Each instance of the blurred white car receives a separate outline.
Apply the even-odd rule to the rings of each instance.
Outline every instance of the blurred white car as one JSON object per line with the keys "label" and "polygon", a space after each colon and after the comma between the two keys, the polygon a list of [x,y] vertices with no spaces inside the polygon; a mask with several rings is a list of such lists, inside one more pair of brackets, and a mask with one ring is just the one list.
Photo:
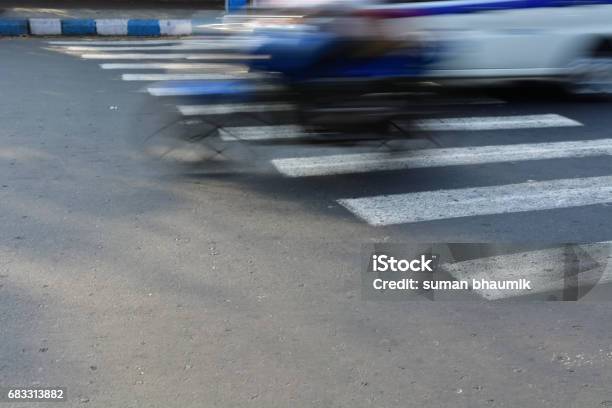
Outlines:
{"label": "blurred white car", "polygon": [[612,0],[451,0],[390,4],[381,4],[366,6],[364,12],[370,15],[384,18],[386,26],[395,36],[410,36],[413,32],[421,33],[431,47],[434,60],[430,74],[433,78],[459,80],[465,83],[471,80],[494,82],[501,80],[536,79],[560,80],[572,84],[574,90],[581,92],[612,92]]}

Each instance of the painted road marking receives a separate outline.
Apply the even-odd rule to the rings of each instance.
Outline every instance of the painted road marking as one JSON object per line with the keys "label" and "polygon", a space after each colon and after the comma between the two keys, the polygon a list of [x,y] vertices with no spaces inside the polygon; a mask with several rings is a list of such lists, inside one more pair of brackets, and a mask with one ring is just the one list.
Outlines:
{"label": "painted road marking", "polygon": [[532,182],[486,187],[467,188],[387,195],[359,198],[350,198],[338,200],[339,203],[371,225],[380,226],[464,217],[566,208],[607,203],[612,202],[612,176],[580,178]]}
{"label": "painted road marking", "polygon": [[580,122],[565,117],[557,114],[540,114],[538,115],[504,116],[490,117],[441,118],[437,119],[416,120],[413,124],[415,128],[426,131],[465,131],[488,130],[515,129],[538,128],[565,127],[570,127],[583,126]]}
{"label": "painted road marking", "polygon": [[251,43],[240,41],[219,41],[214,43],[204,43],[200,44],[190,43],[184,43],[172,45],[131,46],[65,46],[61,48],[67,51],[101,51],[99,52],[119,51],[123,52],[128,51],[157,51],[180,50],[212,50],[226,48],[237,48],[251,45]]}
{"label": "painted road marking", "polygon": [[185,116],[208,115],[213,114],[218,115],[222,114],[241,113],[254,113],[286,111],[294,110],[295,106],[291,104],[283,103],[271,103],[267,104],[253,103],[245,103],[243,104],[220,104],[198,105],[182,105],[178,106],[180,113]]}
{"label": "painted road marking", "polygon": [[607,155],[612,155],[612,139],[564,142],[485,146],[415,150],[399,153],[383,152],[305,157],[274,159],[272,163],[281,174],[291,177],[301,177],[330,175],[423,168],[523,161]]}
{"label": "painted road marking", "polygon": [[153,69],[176,70],[202,70],[202,69],[219,71],[224,72],[239,73],[248,72],[248,68],[244,65],[224,64],[198,63],[103,63],[99,65],[103,69],[124,69],[128,70],[143,69]]}
{"label": "painted road marking", "polygon": [[243,54],[204,54],[182,53],[173,54],[169,53],[156,54],[142,53],[88,53],[80,55],[82,59],[105,60],[136,60],[159,59],[176,59],[199,60],[242,60],[263,59],[267,59],[268,57],[264,55],[260,56],[255,56]]}
{"label": "painted road marking", "polygon": [[304,137],[311,136],[312,134],[305,132],[302,127],[295,125],[281,125],[279,126],[254,126],[232,127],[228,127],[220,129],[219,133],[222,140],[229,141],[241,140],[248,141],[260,141]]}
{"label": "painted road marking", "polygon": [[85,46],[98,45],[102,46],[113,45],[149,45],[147,44],[156,45],[162,45],[177,44],[185,42],[181,40],[175,40],[169,39],[167,40],[97,40],[84,40],[68,41],[70,40],[62,41],[48,41],[48,44],[52,45],[65,46]]}
{"label": "painted road marking", "polygon": [[[438,119],[426,119],[417,121],[412,125],[420,130],[434,131],[433,130],[443,131],[454,130],[490,130],[536,128],[565,127],[570,126],[583,126],[579,122],[554,114],[545,114],[541,115],[515,116],[487,117],[458,118]],[[250,140],[252,134],[255,140],[266,140],[265,133],[270,131],[270,139],[279,139],[278,133],[273,130],[273,126],[262,126],[262,130],[257,130],[256,127],[249,127],[245,130],[243,140]],[[287,132],[283,132],[283,138],[291,139],[304,137],[303,133],[298,132],[294,134]]]}
{"label": "painted road marking", "polygon": [[154,81],[177,80],[218,80],[223,79],[246,78],[254,78],[257,76],[253,74],[235,74],[227,73],[229,74],[213,73],[181,73],[177,74],[122,74],[122,80],[127,81]]}

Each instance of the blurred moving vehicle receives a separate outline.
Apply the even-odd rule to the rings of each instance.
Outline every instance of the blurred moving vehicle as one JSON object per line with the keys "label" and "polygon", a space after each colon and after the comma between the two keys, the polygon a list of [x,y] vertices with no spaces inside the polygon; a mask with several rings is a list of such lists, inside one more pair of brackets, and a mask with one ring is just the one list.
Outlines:
{"label": "blurred moving vehicle", "polygon": [[424,39],[436,49],[436,60],[429,66],[428,77],[467,84],[480,83],[496,83],[500,81],[530,79],[562,81],[570,86],[575,92],[596,93],[612,93],[612,1],[606,0],[448,0],[411,3],[376,4],[363,7],[362,13],[385,19],[389,31],[399,36],[415,31],[423,33]]}
{"label": "blurred moving vehicle", "polygon": [[259,33],[263,38],[259,47],[253,50],[253,54],[267,57],[253,60],[250,66],[252,71],[277,74],[276,83],[283,86],[283,92],[278,95],[281,99],[294,105],[300,123],[306,126],[333,129],[349,128],[353,131],[370,130],[367,125],[372,125],[379,131],[388,129],[389,121],[406,115],[406,92],[418,90],[418,82],[429,62],[418,44],[389,38],[383,33],[380,19],[353,15],[351,11],[341,10],[338,16],[326,9],[324,16],[331,19],[331,23],[311,20],[305,30],[275,30]]}
{"label": "blurred moving vehicle", "polygon": [[156,96],[177,96],[183,99],[183,104],[189,104],[196,100],[211,106],[217,104],[247,104],[262,114],[277,112],[272,118],[273,122],[280,121],[290,112],[293,121],[314,135],[325,133],[324,139],[330,139],[329,133],[373,134],[375,138],[394,128],[392,121],[409,115],[406,93],[415,93],[421,88],[418,84],[429,63],[421,44],[389,37],[384,32],[384,21],[374,16],[357,16],[355,8],[332,7],[317,10],[302,18],[300,24],[271,26],[254,30],[245,46],[243,64],[247,65],[250,75],[240,78],[186,81],[167,81],[148,89]]}
{"label": "blurred moving vehicle", "polygon": [[[307,7],[320,7],[324,4],[348,4],[360,9],[359,14],[384,20],[387,34],[399,39],[419,37],[435,55],[435,62],[428,67],[427,77],[440,82],[446,81],[454,85],[496,84],[501,81],[536,80],[558,81],[568,85],[572,91],[583,93],[612,93],[612,0],[477,0],[407,1],[403,0],[369,1],[338,0],[330,2],[318,0],[306,3]],[[258,0],[262,7],[279,7],[284,10],[301,10],[305,3],[292,0]]]}

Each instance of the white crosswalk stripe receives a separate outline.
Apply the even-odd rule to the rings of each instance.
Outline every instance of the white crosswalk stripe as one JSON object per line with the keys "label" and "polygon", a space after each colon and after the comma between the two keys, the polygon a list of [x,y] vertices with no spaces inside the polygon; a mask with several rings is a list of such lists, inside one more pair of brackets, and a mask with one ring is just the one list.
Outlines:
{"label": "white crosswalk stripe", "polygon": [[165,60],[178,60],[182,59],[191,60],[240,60],[263,59],[268,58],[265,56],[255,56],[240,54],[210,54],[188,53],[105,53],[87,53],[81,54],[81,58],[85,59],[100,60],[154,60],[158,59]]}
{"label": "white crosswalk stripe", "polygon": [[229,141],[235,141],[239,140],[246,141],[258,141],[273,140],[293,138],[306,137],[310,135],[302,127],[295,125],[283,125],[279,126],[255,126],[233,127],[228,127],[222,128],[219,132],[222,140]]}
{"label": "white crosswalk stripe", "polygon": [[275,112],[282,111],[289,111],[294,109],[294,105],[285,103],[270,103],[266,104],[260,103],[247,103],[239,104],[220,104],[198,105],[181,105],[177,106],[181,114],[185,116],[210,115],[214,114],[247,113]]}
{"label": "white crosswalk stripe", "polygon": [[580,122],[567,118],[557,114],[541,114],[537,115],[506,116],[492,117],[445,118],[439,119],[416,120],[413,126],[421,130],[432,131],[465,131],[488,130],[515,129],[538,128],[561,127],[568,127],[583,126]]}
{"label": "white crosswalk stripe", "polygon": [[244,36],[232,36],[230,39],[217,36],[193,36],[193,37],[178,39],[171,38],[165,39],[129,39],[113,40],[109,39],[97,40],[81,39],[83,40],[51,40],[46,43],[55,46],[142,46],[150,45],[152,46],[161,45],[184,44],[216,44],[224,42],[228,42],[247,41],[252,40],[252,37]]}
{"label": "white crosswalk stripe", "polygon": [[[509,129],[524,129],[529,128],[534,129],[541,128],[582,126],[582,124],[574,120],[555,114],[543,114],[539,115],[484,117],[437,119],[428,119],[420,120],[415,122],[415,127],[421,130],[433,131],[468,130],[475,130],[494,129],[498,130]],[[241,135],[238,139],[243,140],[288,139],[302,138],[306,135],[298,127],[276,126],[250,126],[242,129],[238,128],[232,128],[232,133]]]}
{"label": "white crosswalk stripe", "polygon": [[155,81],[178,80],[216,80],[238,78],[254,78],[257,76],[253,74],[232,74],[210,73],[174,73],[172,74],[122,74],[122,80],[127,81]]}
{"label": "white crosswalk stripe", "polygon": [[574,142],[565,142],[483,146],[459,148],[444,148],[417,150],[395,154],[387,152],[383,152],[275,159],[271,162],[281,174],[291,177],[301,177],[397,170],[449,166],[470,165],[519,161],[525,161],[607,155],[612,155],[612,139],[603,139]]}
{"label": "white crosswalk stripe", "polygon": [[169,39],[167,40],[68,40],[48,41],[48,44],[55,46],[85,46],[98,45],[102,46],[111,45],[122,45],[126,46],[135,45],[162,45],[179,44],[185,42],[182,40],[175,40]]}
{"label": "white crosswalk stripe", "polygon": [[607,203],[612,202],[612,176],[565,179],[494,186],[420,192],[401,194],[383,195],[370,197],[341,199],[337,201],[356,215],[370,224],[380,226],[474,216],[512,213],[556,209]]}
{"label": "white crosswalk stripe", "polygon": [[225,64],[203,63],[190,63],[185,63],[104,63],[100,64],[100,68],[108,70],[172,70],[205,70],[209,72],[213,71],[217,72],[236,73],[244,73],[248,72],[247,66],[236,64]]}
{"label": "white crosswalk stripe", "polygon": [[71,46],[65,46],[61,49],[68,51],[77,51],[81,52],[88,51],[106,52],[115,51],[119,51],[123,52],[128,51],[158,51],[181,50],[200,50],[204,51],[211,50],[238,48],[242,48],[249,45],[249,44],[242,41],[235,41],[231,42],[227,41],[219,41],[214,43],[184,43],[156,45],[114,46],[91,46],[87,45]]}

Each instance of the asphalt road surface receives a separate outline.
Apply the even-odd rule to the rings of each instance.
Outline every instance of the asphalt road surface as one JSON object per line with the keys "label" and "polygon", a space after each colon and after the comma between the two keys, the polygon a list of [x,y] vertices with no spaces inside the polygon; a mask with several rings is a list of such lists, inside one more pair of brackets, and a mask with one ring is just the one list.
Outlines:
{"label": "asphalt road surface", "polygon": [[[172,119],[180,120],[172,130],[201,124],[203,107],[176,109],[177,99],[151,95],[156,74],[220,74],[218,70],[173,66],[100,65],[113,64],[207,63],[177,54],[207,55],[206,40],[196,43],[51,44],[47,39],[0,40],[0,337],[0,386],[66,385],[70,406],[128,407],[612,407],[612,304],[607,302],[378,302],[361,300],[361,245],[379,242],[514,242],[539,247],[564,242],[596,242],[612,240],[611,102],[543,94],[540,90],[490,94],[470,93],[461,100],[441,101],[430,109],[441,114],[421,118],[407,129],[413,138],[393,144],[391,161],[385,146],[370,142],[353,146],[249,145],[230,138],[295,138],[299,130],[262,121],[258,115],[239,120],[230,115],[224,146],[235,160],[210,167],[183,163],[196,155],[193,145],[166,146],[157,131]],[[218,113],[250,107],[216,107]],[[111,47],[145,47],[127,51]]]}

